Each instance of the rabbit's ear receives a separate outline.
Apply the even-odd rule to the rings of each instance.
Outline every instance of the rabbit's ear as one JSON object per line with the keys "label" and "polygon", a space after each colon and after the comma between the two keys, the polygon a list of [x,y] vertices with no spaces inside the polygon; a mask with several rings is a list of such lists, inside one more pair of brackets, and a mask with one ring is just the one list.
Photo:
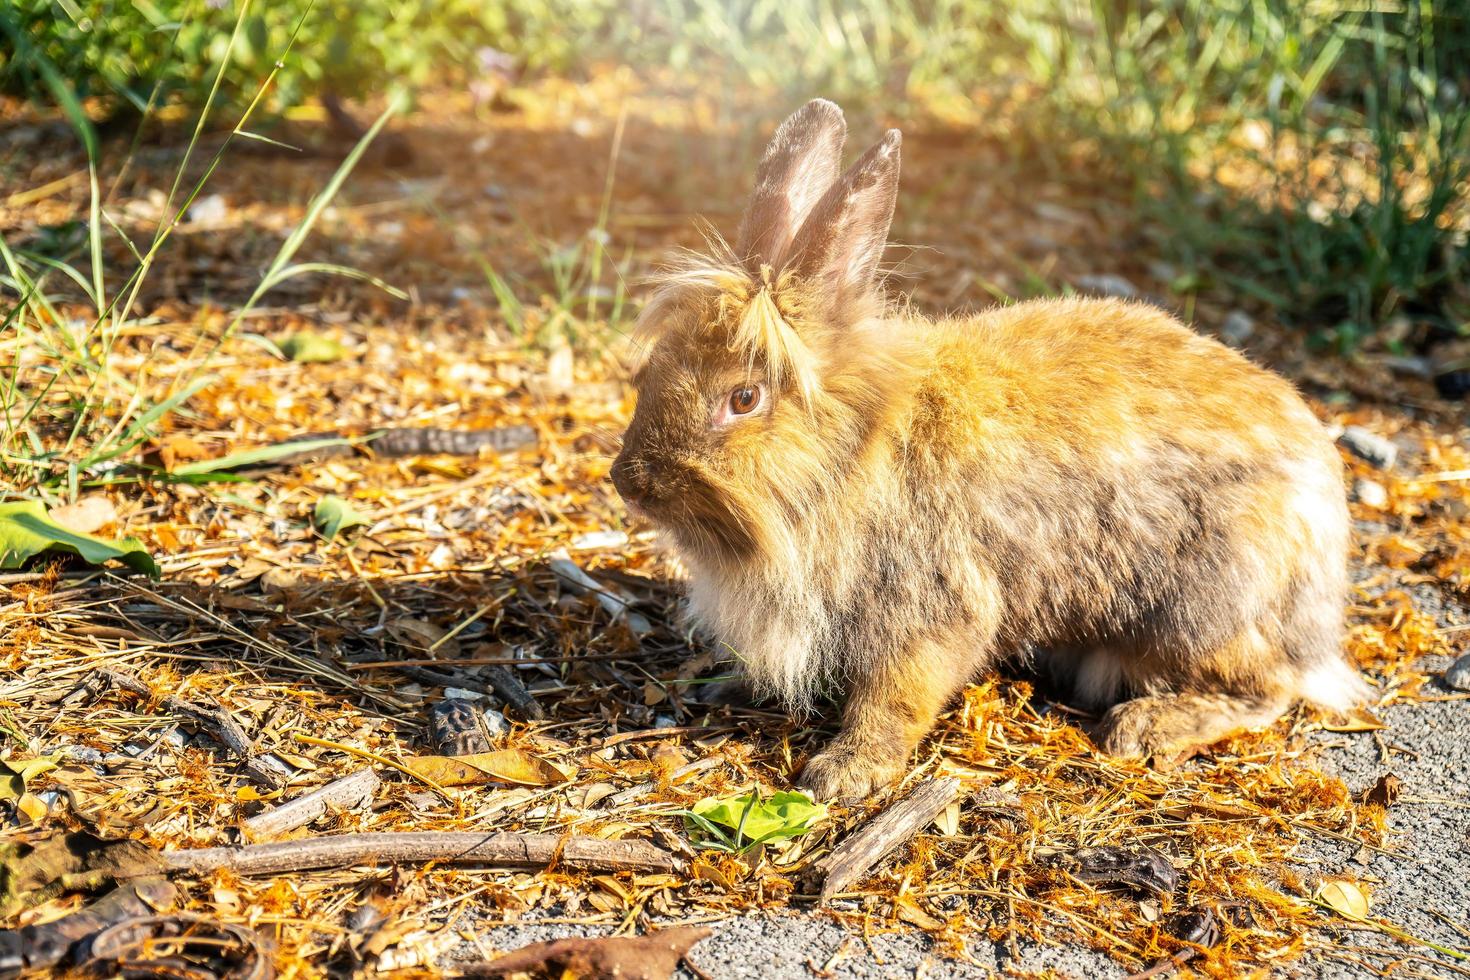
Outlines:
{"label": "rabbit's ear", "polygon": [[778,268],[786,262],[792,240],[815,204],[837,178],[847,127],[840,107],[824,99],[814,99],[790,116],[776,131],[757,168],[755,186],[739,229],[737,254],[751,272],[758,274],[761,264]]}
{"label": "rabbit's ear", "polygon": [[819,200],[793,240],[789,268],[802,277],[823,283],[822,293],[839,309],[845,300],[871,291],[895,208],[900,165],[901,132],[893,128],[859,158]]}

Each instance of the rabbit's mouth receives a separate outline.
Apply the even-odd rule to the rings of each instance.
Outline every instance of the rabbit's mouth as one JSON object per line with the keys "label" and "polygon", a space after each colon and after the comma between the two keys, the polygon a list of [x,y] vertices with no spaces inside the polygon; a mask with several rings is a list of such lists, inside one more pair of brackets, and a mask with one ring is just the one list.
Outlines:
{"label": "rabbit's mouth", "polygon": [[682,549],[728,559],[748,555],[757,544],[749,519],[736,501],[720,489],[720,481],[701,462],[683,459],[675,466],[651,467],[637,455],[618,457],[611,470],[612,480],[630,516],[672,532]]}

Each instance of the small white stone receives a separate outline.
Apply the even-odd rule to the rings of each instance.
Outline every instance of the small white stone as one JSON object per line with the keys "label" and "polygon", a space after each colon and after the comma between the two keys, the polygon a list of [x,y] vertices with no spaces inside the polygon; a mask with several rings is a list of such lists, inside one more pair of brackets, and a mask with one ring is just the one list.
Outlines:
{"label": "small white stone", "polygon": [[1444,684],[1453,689],[1463,691],[1470,691],[1470,653],[1466,653],[1453,663],[1444,673]]}
{"label": "small white stone", "polygon": [[218,194],[210,194],[195,200],[188,210],[188,221],[208,225],[218,224],[226,219],[228,215],[228,207],[223,197]]}
{"label": "small white stone", "polygon": [[1347,426],[1337,440],[1352,454],[1379,469],[1392,469],[1399,449],[1393,442],[1368,430],[1358,426]]}
{"label": "small white stone", "polygon": [[1388,504],[1388,495],[1386,489],[1377,482],[1360,478],[1354,481],[1352,492],[1353,499],[1368,506],[1378,509],[1385,508]]}
{"label": "small white stone", "polygon": [[584,533],[575,538],[570,545],[571,551],[587,551],[613,549],[621,548],[628,543],[628,536],[626,532],[615,530],[605,530]]}
{"label": "small white stone", "polygon": [[484,721],[486,731],[492,736],[497,736],[507,733],[510,727],[504,714],[497,710],[490,708],[484,708],[481,713]]}
{"label": "small white stone", "polygon": [[1135,285],[1124,277],[1113,274],[1079,276],[1075,282],[1082,291],[1120,298],[1132,298],[1138,296],[1138,290]]}
{"label": "small white stone", "polygon": [[1226,343],[1237,347],[1241,346],[1253,335],[1255,328],[1255,322],[1250,315],[1240,310],[1235,310],[1227,315],[1220,328],[1220,336]]}

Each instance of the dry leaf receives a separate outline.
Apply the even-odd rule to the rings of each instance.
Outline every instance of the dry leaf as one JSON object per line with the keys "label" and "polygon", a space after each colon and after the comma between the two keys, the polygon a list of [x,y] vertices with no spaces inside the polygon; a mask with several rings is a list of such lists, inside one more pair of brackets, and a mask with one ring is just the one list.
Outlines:
{"label": "dry leaf", "polygon": [[404,763],[409,770],[445,786],[471,785],[495,781],[534,786],[556,785],[568,781],[569,777],[547,762],[519,749],[505,749],[487,753],[465,756],[422,756],[407,758]]}
{"label": "dry leaf", "polygon": [[931,915],[916,904],[913,899],[907,896],[902,896],[894,900],[895,913],[899,919],[910,924],[927,931],[935,931],[943,928],[944,922]]}
{"label": "dry leaf", "polygon": [[598,875],[592,877],[591,880],[597,882],[602,888],[615,895],[624,902],[632,901],[633,896],[623,884],[610,875]]}
{"label": "dry leaf", "polygon": [[110,881],[159,873],[163,865],[153,850],[140,842],[128,840],[105,840],[84,832],[68,832],[32,842],[17,841],[0,846],[0,916],[9,917],[26,908],[44,903],[62,892],[80,887],[97,888]]}
{"label": "dry leaf", "polygon": [[1334,880],[1322,884],[1317,890],[1314,897],[1317,901],[1331,908],[1347,918],[1357,920],[1366,919],[1370,912],[1368,894],[1359,884],[1346,880]]}
{"label": "dry leaf", "polygon": [[940,833],[949,836],[954,836],[959,832],[960,804],[957,800],[945,807],[935,818],[933,822]]}
{"label": "dry leaf", "polygon": [[116,522],[117,516],[114,506],[107,497],[95,494],[82,497],[75,503],[51,509],[48,516],[54,523],[68,530],[85,534],[93,533],[108,525]]}
{"label": "dry leaf", "polygon": [[156,446],[156,453],[165,470],[173,471],[176,464],[210,458],[212,451],[193,438],[183,433],[168,435]]}
{"label": "dry leaf", "polygon": [[1363,794],[1363,802],[1386,809],[1396,803],[1402,791],[1403,784],[1401,779],[1392,773],[1386,773],[1378,778],[1374,785]]}
{"label": "dry leaf", "polygon": [[451,658],[460,656],[460,647],[456,639],[446,639],[447,631],[431,622],[407,617],[391,621],[387,625],[387,630],[399,643],[415,656]]}
{"label": "dry leaf", "polygon": [[1366,709],[1358,708],[1350,711],[1329,722],[1324,722],[1322,726],[1324,730],[1341,733],[1359,733],[1385,729],[1384,723]]}
{"label": "dry leaf", "polygon": [[590,808],[617,792],[617,787],[611,783],[602,782],[591,784],[585,788],[580,806],[584,809]]}
{"label": "dry leaf", "polygon": [[728,877],[712,864],[702,859],[696,859],[690,866],[690,872],[697,879],[711,883],[724,890],[729,890],[732,886]]}
{"label": "dry leaf", "polygon": [[17,809],[33,824],[41,824],[48,815],[49,809],[46,803],[33,793],[25,792],[17,802]]}

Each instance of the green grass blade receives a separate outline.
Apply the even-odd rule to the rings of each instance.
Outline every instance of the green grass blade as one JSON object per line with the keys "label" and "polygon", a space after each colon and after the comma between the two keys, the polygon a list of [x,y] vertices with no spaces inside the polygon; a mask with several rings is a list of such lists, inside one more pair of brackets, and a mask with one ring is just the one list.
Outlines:
{"label": "green grass blade", "polygon": [[271,461],[283,457],[327,447],[355,445],[355,440],[343,436],[286,442],[239,452],[215,459],[199,461],[175,468],[171,472],[174,477],[189,477],[224,470],[237,469]]}

